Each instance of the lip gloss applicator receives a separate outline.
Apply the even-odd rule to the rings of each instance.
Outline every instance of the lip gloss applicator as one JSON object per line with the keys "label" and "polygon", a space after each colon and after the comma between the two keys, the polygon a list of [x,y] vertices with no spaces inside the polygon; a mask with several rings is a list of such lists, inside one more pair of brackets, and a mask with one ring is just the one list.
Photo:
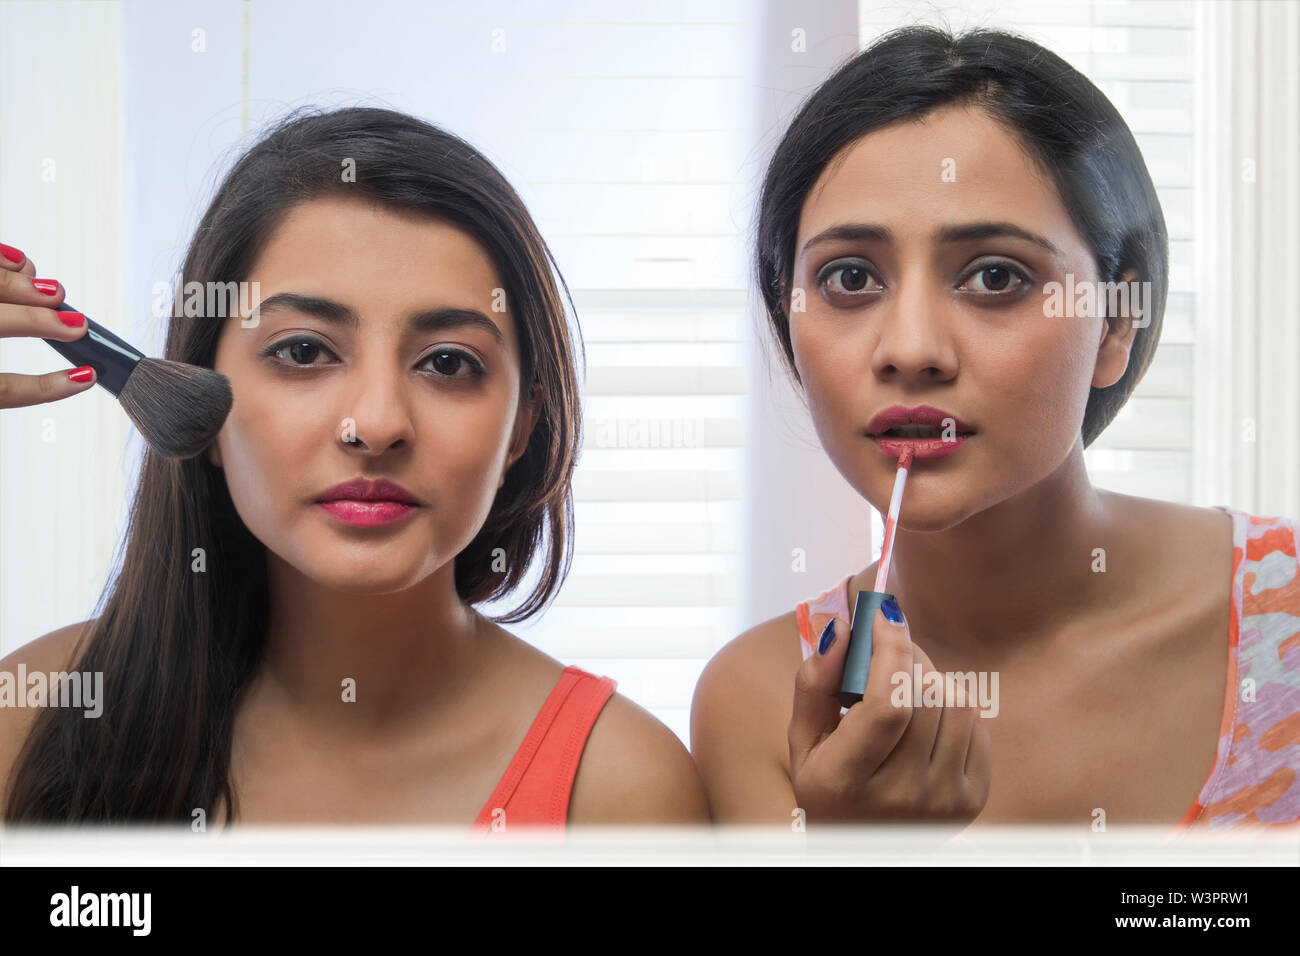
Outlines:
{"label": "lip gloss applicator", "polygon": [[909,446],[902,451],[885,522],[881,552],[873,589],[869,591],[858,591],[852,620],[850,642],[845,662],[839,699],[842,707],[849,708],[861,700],[866,688],[872,654],[874,614],[884,600],[894,599],[894,595],[886,592],[898,517],[905,485],[914,455],[914,449]]}

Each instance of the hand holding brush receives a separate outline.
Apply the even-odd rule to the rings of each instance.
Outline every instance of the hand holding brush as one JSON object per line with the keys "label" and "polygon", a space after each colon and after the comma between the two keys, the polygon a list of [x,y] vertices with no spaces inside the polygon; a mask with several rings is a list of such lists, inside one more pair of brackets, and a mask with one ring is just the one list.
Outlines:
{"label": "hand holding brush", "polygon": [[113,394],[154,451],[164,458],[185,459],[201,453],[215,438],[231,408],[233,398],[227,377],[209,368],[148,357],[64,301],[64,287],[55,280],[35,279],[35,265],[18,250],[0,243],[0,336],[40,336],[78,369],[32,376],[0,372],[0,408],[21,407],[58,400],[85,390],[92,383],[100,384]]}

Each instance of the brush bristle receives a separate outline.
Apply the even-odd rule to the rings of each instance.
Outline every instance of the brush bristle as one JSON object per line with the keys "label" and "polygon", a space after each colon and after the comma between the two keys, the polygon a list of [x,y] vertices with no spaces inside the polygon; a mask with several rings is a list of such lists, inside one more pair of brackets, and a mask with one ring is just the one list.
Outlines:
{"label": "brush bristle", "polygon": [[174,361],[145,357],[138,362],[118,396],[120,404],[156,453],[165,458],[184,459],[198,455],[210,444],[220,430],[232,406],[233,397],[229,381],[225,376],[211,369]]}

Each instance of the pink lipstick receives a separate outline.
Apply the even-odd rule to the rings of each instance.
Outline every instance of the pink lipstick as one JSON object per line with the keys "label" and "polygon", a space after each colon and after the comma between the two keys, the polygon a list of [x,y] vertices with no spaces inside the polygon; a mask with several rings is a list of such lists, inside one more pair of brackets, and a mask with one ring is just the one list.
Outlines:
{"label": "pink lipstick", "polygon": [[896,460],[908,449],[918,459],[934,459],[944,457],[957,451],[976,432],[972,427],[950,413],[928,406],[907,407],[896,405],[884,410],[873,417],[867,426],[866,433],[883,453]]}
{"label": "pink lipstick", "polygon": [[401,486],[386,479],[370,480],[359,477],[321,492],[314,502],[337,519],[353,526],[370,527],[391,524],[407,517],[416,511],[423,503]]}
{"label": "pink lipstick", "polygon": [[346,523],[357,526],[377,526],[389,524],[401,520],[415,511],[417,507],[397,502],[385,501],[334,500],[320,503],[321,507],[333,516]]}

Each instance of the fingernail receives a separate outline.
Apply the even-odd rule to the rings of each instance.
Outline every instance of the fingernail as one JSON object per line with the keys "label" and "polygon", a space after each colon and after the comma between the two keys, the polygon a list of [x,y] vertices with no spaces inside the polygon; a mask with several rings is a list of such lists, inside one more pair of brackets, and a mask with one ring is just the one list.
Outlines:
{"label": "fingernail", "polygon": [[66,325],[72,327],[79,327],[83,325],[85,321],[84,315],[75,311],[56,310],[61,321]]}
{"label": "fingernail", "polygon": [[900,625],[904,623],[904,618],[901,609],[894,599],[890,598],[886,598],[880,603],[880,608],[889,622],[895,624]]}
{"label": "fingernail", "polygon": [[94,371],[92,367],[88,366],[82,366],[67,373],[69,379],[74,382],[79,383],[84,383],[93,380],[94,376]]}
{"label": "fingernail", "polygon": [[824,629],[819,640],[818,651],[819,655],[825,655],[835,639],[834,627],[835,621],[833,617],[827,624]]}
{"label": "fingernail", "polygon": [[44,294],[52,296],[57,294],[59,285],[58,280],[38,279],[32,279],[32,284],[36,289]]}
{"label": "fingernail", "polygon": [[2,255],[8,260],[15,263],[22,263],[26,257],[23,252],[11,246],[0,243],[0,255]]}

